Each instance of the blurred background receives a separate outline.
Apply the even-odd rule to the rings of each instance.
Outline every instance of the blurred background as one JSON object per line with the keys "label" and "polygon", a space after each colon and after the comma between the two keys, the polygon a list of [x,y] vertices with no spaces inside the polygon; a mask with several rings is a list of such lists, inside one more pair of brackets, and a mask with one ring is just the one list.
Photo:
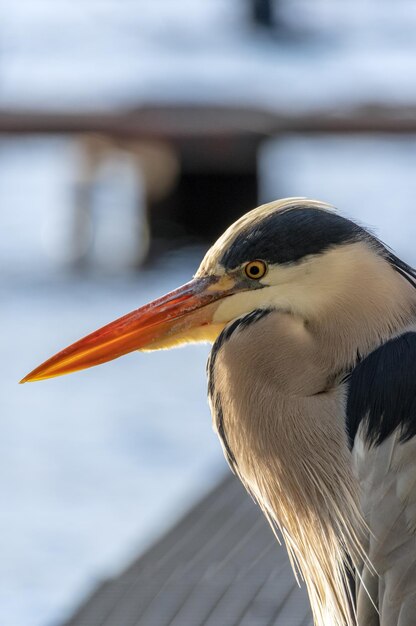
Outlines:
{"label": "blurred background", "polygon": [[343,213],[369,226],[408,262],[415,265],[416,125],[416,4],[410,0],[180,0],[83,0],[0,0],[0,343],[1,347],[0,418],[0,625],[11,626],[58,626],[103,578],[115,574],[173,523],[227,471],[220,447],[211,429],[205,386],[206,346],[146,355],[133,354],[101,367],[61,379],[19,387],[17,381],[46,357],[97,327],[188,280],[213,239],[240,214],[262,202],[290,195],[312,196],[336,204]]}

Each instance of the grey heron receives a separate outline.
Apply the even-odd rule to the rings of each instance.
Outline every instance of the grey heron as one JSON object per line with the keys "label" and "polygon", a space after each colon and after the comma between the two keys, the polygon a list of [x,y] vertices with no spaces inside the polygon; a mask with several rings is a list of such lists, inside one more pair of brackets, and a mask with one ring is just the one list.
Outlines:
{"label": "grey heron", "polygon": [[279,530],[285,541],[294,569],[306,583],[316,626],[415,626],[416,614],[416,272],[366,229],[346,218],[324,203],[303,198],[289,198],[258,207],[235,222],[208,251],[193,279],[184,286],[98,330],[58,353],[25,377],[21,382],[42,380],[99,364],[132,351],[168,348],[189,342],[207,341],[214,344],[207,364],[209,398],[213,421],[229,464],[261,507],[275,531]]}

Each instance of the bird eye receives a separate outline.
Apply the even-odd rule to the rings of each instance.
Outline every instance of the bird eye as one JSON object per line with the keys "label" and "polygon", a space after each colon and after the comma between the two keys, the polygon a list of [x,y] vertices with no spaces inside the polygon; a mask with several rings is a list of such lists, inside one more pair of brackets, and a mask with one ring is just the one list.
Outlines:
{"label": "bird eye", "polygon": [[245,273],[248,278],[257,280],[261,278],[265,275],[267,271],[267,267],[266,263],[260,260],[255,260],[247,263],[244,269]]}

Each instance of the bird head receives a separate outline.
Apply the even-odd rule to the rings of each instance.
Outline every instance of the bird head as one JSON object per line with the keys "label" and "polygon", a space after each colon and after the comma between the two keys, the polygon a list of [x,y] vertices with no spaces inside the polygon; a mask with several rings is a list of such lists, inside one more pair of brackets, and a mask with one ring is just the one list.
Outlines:
{"label": "bird head", "polygon": [[30,372],[21,382],[30,382],[58,376],[95,366],[136,350],[144,351],[169,348],[191,342],[213,342],[230,322],[257,310],[276,309],[310,320],[322,318],[336,306],[348,317],[348,308],[362,307],[374,289],[375,280],[380,297],[379,306],[385,307],[387,298],[394,308],[401,299],[400,287],[385,278],[398,272],[409,282],[415,280],[411,268],[392,255],[378,240],[357,224],[339,215],[328,204],[302,198],[290,198],[261,206],[246,214],[228,228],[206,254],[193,279],[179,288],[99,329],[61,351]]}

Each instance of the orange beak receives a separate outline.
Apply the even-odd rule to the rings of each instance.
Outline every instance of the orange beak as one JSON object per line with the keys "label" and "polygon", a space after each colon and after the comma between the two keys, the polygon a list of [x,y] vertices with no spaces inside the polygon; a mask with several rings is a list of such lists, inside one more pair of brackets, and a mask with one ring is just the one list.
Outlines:
{"label": "orange beak", "polygon": [[237,291],[234,281],[227,277],[209,276],[195,279],[162,297],[122,317],[99,329],[61,351],[36,368],[19,382],[31,382],[63,375],[104,363],[136,350],[148,350],[166,348],[186,342],[199,341],[214,341],[226,323],[214,323],[213,317],[221,299]]}

